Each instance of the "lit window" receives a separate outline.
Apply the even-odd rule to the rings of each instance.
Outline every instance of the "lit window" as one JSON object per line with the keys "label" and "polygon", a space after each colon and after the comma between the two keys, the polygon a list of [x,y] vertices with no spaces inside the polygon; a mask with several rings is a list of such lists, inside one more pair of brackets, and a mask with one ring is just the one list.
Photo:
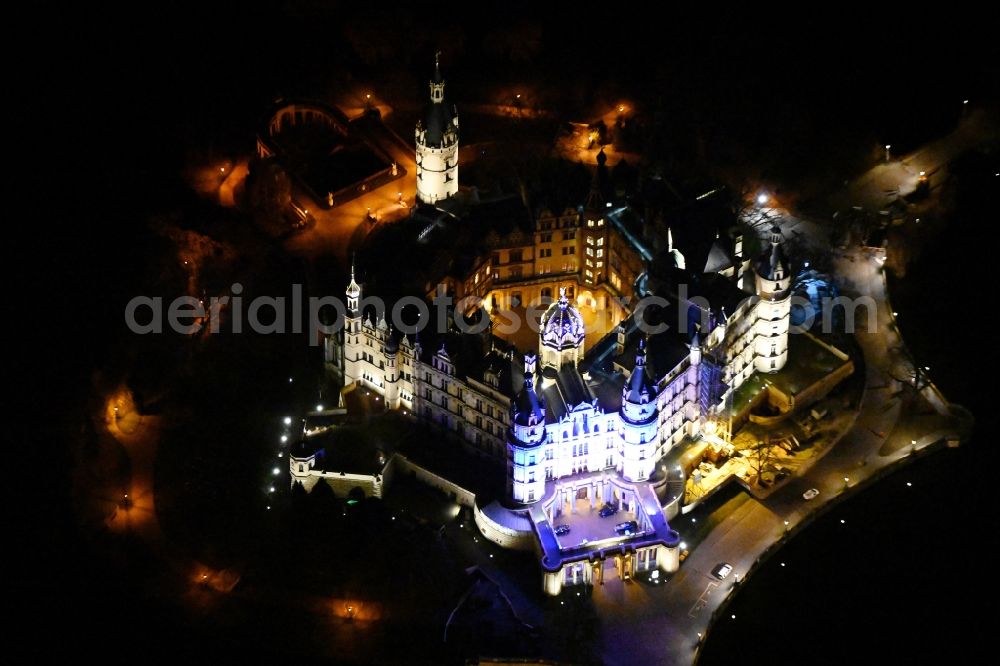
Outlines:
{"label": "lit window", "polygon": [[604,238],[598,238],[597,241],[597,245],[599,246],[603,246],[604,244]]}

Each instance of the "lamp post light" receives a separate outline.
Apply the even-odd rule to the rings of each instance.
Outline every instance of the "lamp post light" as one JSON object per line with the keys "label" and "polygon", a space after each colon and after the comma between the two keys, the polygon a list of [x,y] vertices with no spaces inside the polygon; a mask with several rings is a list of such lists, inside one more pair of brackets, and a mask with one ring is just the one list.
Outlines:
{"label": "lamp post light", "polygon": [[884,149],[885,147],[885,161],[888,163],[890,160],[890,153],[891,145],[889,144],[885,144]]}

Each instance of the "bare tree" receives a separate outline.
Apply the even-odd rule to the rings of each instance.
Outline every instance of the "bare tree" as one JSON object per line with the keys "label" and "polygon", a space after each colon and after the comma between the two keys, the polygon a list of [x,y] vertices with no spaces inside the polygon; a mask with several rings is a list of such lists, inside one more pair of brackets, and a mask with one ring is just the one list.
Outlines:
{"label": "bare tree", "polygon": [[770,435],[766,435],[764,439],[758,441],[747,450],[745,454],[751,468],[755,474],[754,485],[759,487],[761,484],[763,473],[772,467],[775,459],[774,448]]}

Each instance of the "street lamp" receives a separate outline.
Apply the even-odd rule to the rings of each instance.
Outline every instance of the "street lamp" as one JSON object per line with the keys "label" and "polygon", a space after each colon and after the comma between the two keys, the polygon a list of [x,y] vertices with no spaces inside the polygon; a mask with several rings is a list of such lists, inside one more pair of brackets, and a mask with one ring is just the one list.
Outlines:
{"label": "street lamp", "polygon": [[890,161],[890,153],[891,145],[889,144],[885,144],[884,149],[885,147],[885,161],[888,162]]}
{"label": "street lamp", "polygon": [[769,198],[769,196],[765,193],[761,193],[756,197],[758,205],[762,205],[768,202]]}

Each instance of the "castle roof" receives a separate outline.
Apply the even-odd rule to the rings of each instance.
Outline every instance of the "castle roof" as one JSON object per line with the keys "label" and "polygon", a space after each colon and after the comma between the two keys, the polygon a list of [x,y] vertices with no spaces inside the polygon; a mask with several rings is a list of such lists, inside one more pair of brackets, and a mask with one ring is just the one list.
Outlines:
{"label": "castle roof", "polygon": [[778,280],[788,276],[787,263],[783,248],[783,237],[779,228],[775,225],[770,232],[770,248],[763,253],[758,259],[755,268],[759,275],[770,280]]}
{"label": "castle roof", "polygon": [[630,377],[624,388],[624,399],[633,403],[640,403],[647,402],[655,397],[656,392],[654,383],[647,374],[645,366],[646,354],[646,344],[645,337],[641,336],[638,341],[634,367]]}
{"label": "castle roof", "polygon": [[513,420],[517,425],[527,426],[545,423],[545,403],[536,392],[533,372],[525,372],[523,386],[515,398],[513,405]]}

